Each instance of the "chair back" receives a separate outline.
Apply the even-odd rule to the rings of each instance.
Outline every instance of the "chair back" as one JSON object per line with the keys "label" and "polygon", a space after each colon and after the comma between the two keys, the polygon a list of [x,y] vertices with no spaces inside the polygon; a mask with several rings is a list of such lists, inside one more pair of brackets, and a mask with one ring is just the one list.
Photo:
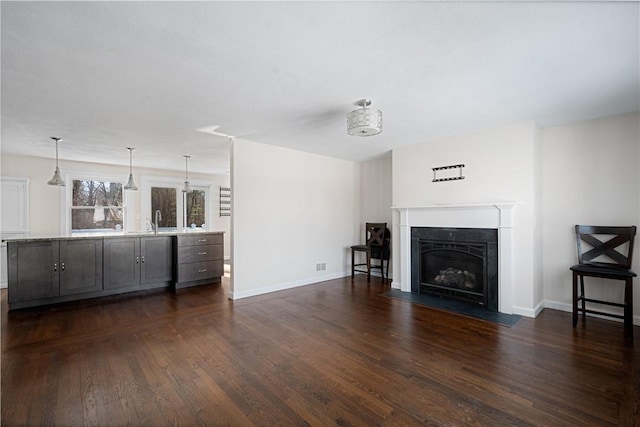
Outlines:
{"label": "chair back", "polygon": [[[599,226],[575,225],[578,256],[579,264],[591,264],[624,269],[630,269],[633,256],[634,239],[636,232],[636,226],[627,226],[623,227],[615,226]],[[602,242],[602,236],[612,236],[607,240]],[[589,248],[583,247],[584,242]],[[616,249],[621,247],[621,252]]]}
{"label": "chair back", "polygon": [[366,244],[369,246],[375,246],[382,247],[384,244],[384,236],[386,229],[386,223],[366,223]]}
{"label": "chair back", "polygon": [[388,261],[390,257],[390,241],[391,237],[389,229],[386,227],[386,223],[366,223],[366,227],[367,245],[371,247],[371,258],[384,260]]}

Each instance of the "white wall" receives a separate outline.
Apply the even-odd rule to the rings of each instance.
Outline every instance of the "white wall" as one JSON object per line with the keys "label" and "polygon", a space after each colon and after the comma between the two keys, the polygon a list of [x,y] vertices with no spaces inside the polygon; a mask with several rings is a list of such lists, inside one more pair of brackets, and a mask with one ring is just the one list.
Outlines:
{"label": "white wall", "polygon": [[[361,201],[357,191],[360,187],[360,167],[358,163],[236,139],[232,146],[232,187],[234,192],[232,226],[232,269],[231,298],[236,299],[313,283],[350,274],[347,262],[350,246],[358,241],[358,233]],[[316,263],[326,263],[326,271],[316,271]]]}
{"label": "white wall", "polygon": [[[11,155],[3,153],[1,161],[1,170],[2,176],[20,176],[29,178],[30,182],[29,193],[29,214],[30,234],[35,235],[59,236],[65,234],[66,230],[61,225],[61,207],[65,207],[63,193],[70,187],[54,187],[46,184],[51,177],[55,168],[55,162],[51,159]],[[211,187],[209,206],[212,212],[213,222],[211,229],[225,232],[225,240],[229,240],[230,228],[230,220],[227,216],[220,218],[218,214],[218,195],[219,185],[228,186],[230,181],[230,175],[216,175],[190,174],[190,182],[210,183]],[[64,178],[70,173],[93,175],[120,176],[126,182],[129,172],[128,166],[117,166],[60,160],[59,162],[61,173]],[[146,215],[141,212],[141,204],[142,190],[129,192],[124,195],[128,198],[127,215],[134,220],[134,228],[143,229]],[[154,169],[133,168],[135,183],[141,188],[142,177],[147,176],[163,177],[184,180],[183,172]],[[225,248],[225,257],[230,256],[230,252],[226,243]]]}
{"label": "white wall", "polygon": [[[599,225],[640,225],[640,176],[639,172],[640,146],[639,115],[635,113],[543,129],[543,233],[542,237],[544,258],[543,263],[543,273],[545,306],[571,311],[571,276],[569,267],[577,262],[574,231],[574,224]],[[591,298],[623,301],[623,285],[591,278],[586,278],[586,291]],[[640,235],[636,241],[633,268],[636,272],[640,271]],[[635,323],[640,325],[640,292],[634,292]]]}
{"label": "white wall", "polygon": [[[366,161],[360,163],[361,173],[361,184],[360,188],[361,206],[361,212],[359,228],[360,243],[362,243],[366,240],[364,224],[368,222],[386,222],[390,231],[392,227],[392,157],[389,155],[382,158]],[[390,278],[394,275],[390,264],[389,271]],[[392,246],[391,258],[394,254]]]}
{"label": "white wall", "polygon": [[[513,236],[514,260],[513,313],[534,316],[541,308],[542,285],[533,268],[541,263],[537,260],[539,254],[535,249],[535,200],[536,177],[540,175],[536,168],[540,142],[537,126],[529,121],[501,127],[393,150],[392,172],[393,176],[393,205],[399,207],[410,207],[440,204],[457,204],[511,201],[520,203],[514,210],[514,226]],[[465,180],[432,183],[433,175],[432,168],[455,164],[465,164],[464,170]],[[394,215],[394,235],[399,236],[398,218]],[[394,271],[399,271],[399,260],[394,258]],[[394,246],[399,243],[394,236]]]}
{"label": "white wall", "polygon": [[362,228],[360,236],[364,239],[364,222],[387,222],[390,227],[392,216],[391,212],[392,196],[392,159],[390,155],[389,156],[360,163],[361,171],[361,183],[360,190],[362,206],[361,216]]}

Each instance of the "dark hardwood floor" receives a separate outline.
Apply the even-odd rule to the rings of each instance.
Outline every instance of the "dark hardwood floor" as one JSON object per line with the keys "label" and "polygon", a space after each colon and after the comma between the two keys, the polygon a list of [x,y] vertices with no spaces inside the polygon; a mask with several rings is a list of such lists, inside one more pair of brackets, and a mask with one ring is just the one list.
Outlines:
{"label": "dark hardwood floor", "polygon": [[[570,313],[545,309],[537,319],[523,318],[511,328],[440,311],[379,295],[389,289],[374,278],[369,286],[362,275],[353,283],[347,278],[236,301],[228,301],[221,285],[204,286],[176,291],[151,291],[34,309],[8,311],[6,289],[1,292],[2,326],[2,425],[96,425],[100,426],[143,425],[270,426],[274,425],[353,426],[388,425],[480,425],[484,426],[637,425],[640,406],[640,356],[631,344],[625,344],[621,323],[593,318],[573,329]],[[636,348],[640,339],[638,326],[635,331]]]}

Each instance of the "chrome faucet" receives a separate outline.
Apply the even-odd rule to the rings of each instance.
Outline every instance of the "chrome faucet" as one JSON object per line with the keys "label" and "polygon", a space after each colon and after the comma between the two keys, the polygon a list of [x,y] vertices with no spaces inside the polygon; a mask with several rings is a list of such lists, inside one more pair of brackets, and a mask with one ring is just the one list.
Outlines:
{"label": "chrome faucet", "polygon": [[159,225],[158,222],[159,220],[162,221],[162,215],[160,210],[156,210],[155,214],[154,229],[154,234],[158,234]]}

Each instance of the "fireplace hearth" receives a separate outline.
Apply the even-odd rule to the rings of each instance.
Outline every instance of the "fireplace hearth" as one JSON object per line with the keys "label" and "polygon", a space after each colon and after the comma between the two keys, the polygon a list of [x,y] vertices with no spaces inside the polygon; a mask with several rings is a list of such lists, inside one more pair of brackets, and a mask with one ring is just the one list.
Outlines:
{"label": "fireplace hearth", "polygon": [[421,294],[429,294],[462,300],[481,306],[490,311],[498,311],[498,229],[467,228],[411,227],[411,292]]}

